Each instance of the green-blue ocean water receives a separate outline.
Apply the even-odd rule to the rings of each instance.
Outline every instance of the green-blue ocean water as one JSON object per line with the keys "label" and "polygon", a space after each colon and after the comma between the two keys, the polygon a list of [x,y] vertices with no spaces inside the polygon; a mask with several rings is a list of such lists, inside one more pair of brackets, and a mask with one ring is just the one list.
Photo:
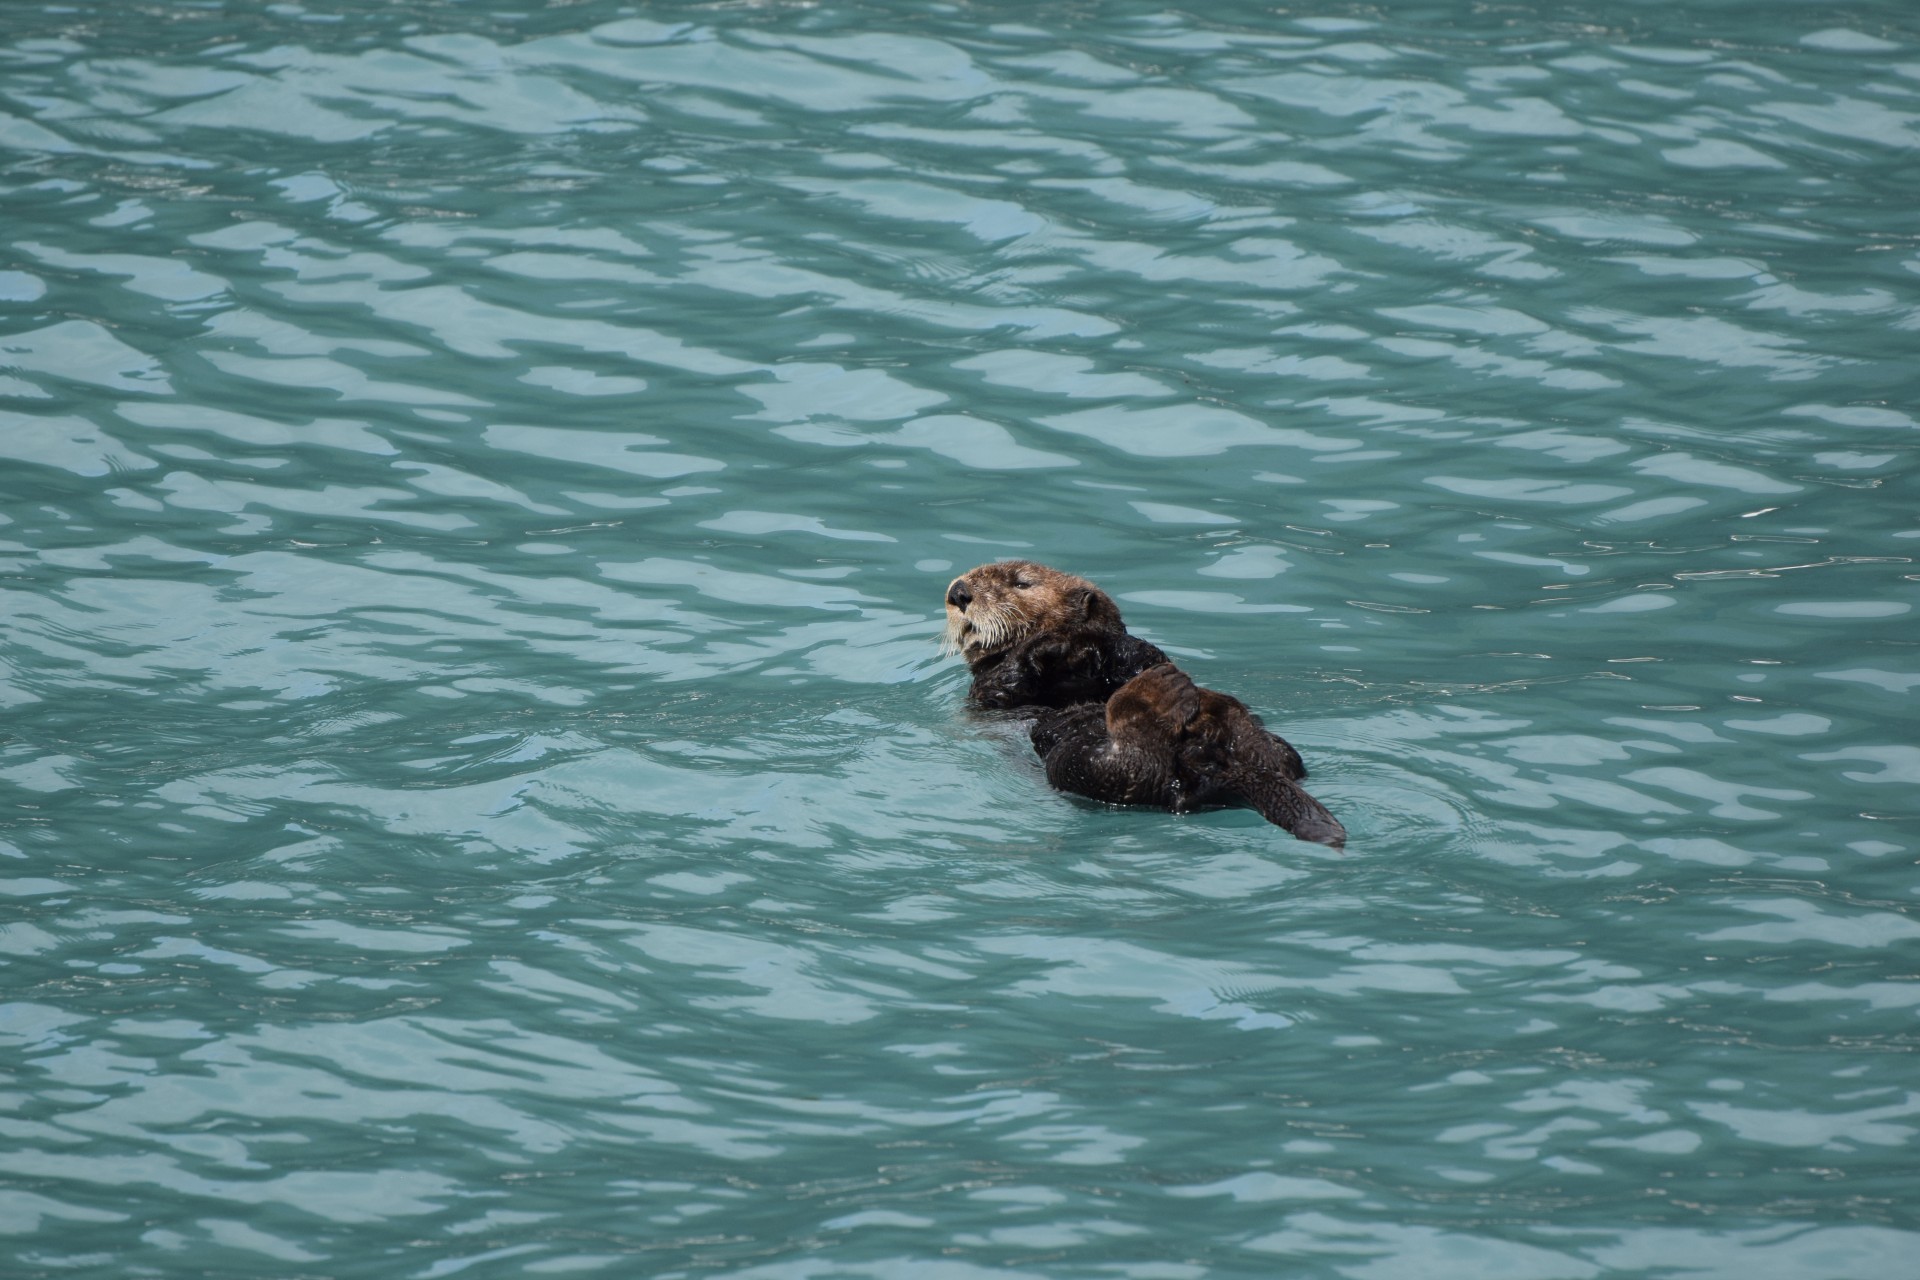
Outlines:
{"label": "green-blue ocean water", "polygon": [[[1915,559],[1920,553],[1920,11],[1908,3],[734,3],[31,0],[0,7],[0,1268],[7,1277],[739,1277],[1887,1280],[1920,1267]],[[964,713],[965,671],[937,645],[950,576],[1013,555],[1089,575],[1203,683],[1238,694],[1301,747],[1351,844],[1301,844],[1244,810],[1189,816],[1105,808],[1050,792],[1020,737]]]}

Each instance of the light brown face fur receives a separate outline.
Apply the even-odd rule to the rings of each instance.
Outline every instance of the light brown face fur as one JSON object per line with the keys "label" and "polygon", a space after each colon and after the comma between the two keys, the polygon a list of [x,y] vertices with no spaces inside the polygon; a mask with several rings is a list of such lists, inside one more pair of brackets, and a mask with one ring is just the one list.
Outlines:
{"label": "light brown face fur", "polygon": [[946,598],[947,625],[943,648],[960,654],[971,664],[1001,652],[1030,635],[1074,625],[1090,624],[1121,629],[1120,611],[1110,597],[1086,580],[1030,561],[1004,561],[979,566],[952,580]]}

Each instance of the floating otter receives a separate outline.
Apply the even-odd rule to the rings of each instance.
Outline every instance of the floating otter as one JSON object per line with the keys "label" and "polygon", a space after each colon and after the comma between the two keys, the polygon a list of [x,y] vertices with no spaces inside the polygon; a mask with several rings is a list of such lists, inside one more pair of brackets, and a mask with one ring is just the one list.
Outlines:
{"label": "floating otter", "polygon": [[1028,561],[1007,561],[981,565],[952,580],[946,596],[946,647],[966,658],[974,677],[969,699],[976,705],[991,708],[1064,707],[1077,703],[1101,703],[1144,669],[1169,661],[1160,649],[1127,633],[1117,606],[1108,595],[1084,579]]}
{"label": "floating otter", "polygon": [[1031,729],[1032,743],[1045,762],[1047,777],[1056,788],[1114,804],[1153,805],[1181,813],[1212,807],[1248,806],[1299,838],[1340,847],[1347,833],[1328,810],[1296,784],[1307,775],[1298,753],[1234,697],[1199,687],[1172,663],[1161,663],[1132,678],[1103,704],[1089,703],[1043,712]]}

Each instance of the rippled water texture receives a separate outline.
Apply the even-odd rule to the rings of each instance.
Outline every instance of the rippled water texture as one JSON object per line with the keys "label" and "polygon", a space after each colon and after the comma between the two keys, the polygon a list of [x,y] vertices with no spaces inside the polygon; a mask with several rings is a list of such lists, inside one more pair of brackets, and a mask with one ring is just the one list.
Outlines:
{"label": "rippled water texture", "polygon": [[[0,554],[0,1269],[9,1277],[932,1277],[1889,1280],[1920,1254],[1915,645],[1920,297],[1920,22],[1911,3],[1388,5],[433,3],[80,0],[0,9]],[[1096,578],[1144,634],[1293,737],[1353,839],[1344,853],[1294,841],[1245,810],[1191,816],[1105,809],[1048,791],[1023,740],[962,711],[965,671],[937,652],[940,594],[955,571],[1002,555],[1038,558]]]}

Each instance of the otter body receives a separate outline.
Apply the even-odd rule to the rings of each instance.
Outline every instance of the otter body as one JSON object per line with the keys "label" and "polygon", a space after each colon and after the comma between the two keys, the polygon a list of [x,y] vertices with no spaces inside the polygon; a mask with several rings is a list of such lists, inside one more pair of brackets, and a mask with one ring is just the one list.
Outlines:
{"label": "otter body", "polygon": [[1030,736],[1052,786],[1113,804],[1150,805],[1181,813],[1213,807],[1249,807],[1301,839],[1339,846],[1347,836],[1341,824],[1298,784],[1307,773],[1298,752],[1234,697],[1196,686],[1159,648],[1128,633],[1114,600],[1086,580],[1027,560],[981,565],[953,580],[946,595],[946,647],[964,656],[974,677],[968,700],[980,708],[1038,708]]}
{"label": "otter body", "polygon": [[1250,807],[1299,838],[1340,847],[1347,832],[1326,808],[1297,785],[1306,772],[1297,752],[1236,698],[1200,687],[1170,662],[1150,668],[1123,685],[1104,705],[1090,703],[1043,712],[1031,729],[1031,740],[1044,761],[1048,779],[1056,788],[1110,803],[1154,806],[1180,813],[1215,807]]}
{"label": "otter body", "polygon": [[1128,633],[1114,600],[1087,580],[1028,561],[1007,561],[978,566],[952,581],[946,594],[947,647],[965,658],[974,676],[969,701],[986,708],[1065,707],[1080,703],[1102,703],[1140,672],[1169,660],[1159,648]]}

